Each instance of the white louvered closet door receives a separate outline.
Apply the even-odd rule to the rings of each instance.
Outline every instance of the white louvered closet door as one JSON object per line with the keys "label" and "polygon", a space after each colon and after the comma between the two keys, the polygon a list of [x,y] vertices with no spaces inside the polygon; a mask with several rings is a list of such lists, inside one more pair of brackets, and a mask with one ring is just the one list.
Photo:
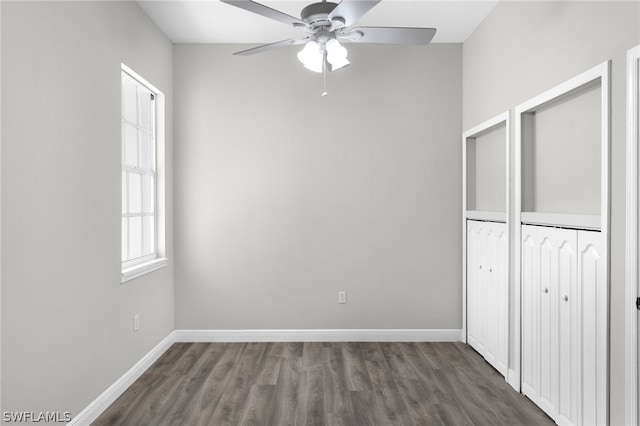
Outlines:
{"label": "white louvered closet door", "polygon": [[552,305],[556,304],[557,314],[553,316],[558,322],[549,326],[557,330],[558,345],[556,349],[558,362],[557,371],[557,400],[554,404],[557,414],[557,420],[559,424],[577,424],[571,421],[579,396],[579,389],[576,385],[579,380],[580,362],[581,353],[580,349],[580,319],[578,313],[580,303],[577,294],[578,283],[577,278],[577,231],[564,229],[553,229],[552,234],[556,235],[557,255],[557,267],[552,270],[553,280],[558,290]]}
{"label": "white louvered closet door", "polygon": [[522,280],[522,308],[521,312],[522,318],[522,392],[537,404],[539,399],[540,379],[540,327],[542,304],[542,298],[547,296],[548,288],[545,292],[540,284],[539,258],[540,257],[538,227],[532,226],[522,226],[522,248],[521,252],[522,260],[521,268]]}
{"label": "white louvered closet door", "polygon": [[573,292],[574,307],[571,309],[575,319],[572,323],[572,336],[571,375],[569,388],[572,392],[569,399],[565,394],[560,403],[560,416],[559,423],[566,419],[567,423],[577,425],[606,425],[606,370],[605,366],[607,333],[606,326],[606,284],[603,276],[601,232],[591,231],[577,231],[577,282]]}
{"label": "white louvered closet door", "polygon": [[481,315],[482,305],[482,295],[481,270],[483,261],[482,257],[484,244],[481,222],[468,221],[467,230],[467,315],[468,326],[467,329],[468,334],[467,338],[470,345],[477,351],[482,354],[484,352],[483,337],[482,333],[483,329],[483,319]]}
{"label": "white louvered closet door", "polygon": [[607,356],[600,351],[606,350],[606,329],[601,328],[607,318],[599,318],[600,313],[606,312],[600,301],[605,299],[601,293],[605,289],[602,274],[600,233],[548,227],[522,225],[522,273],[523,299],[522,319],[523,333],[522,338],[523,392],[560,425],[606,424],[605,412],[606,398],[604,394],[606,374],[597,360]]}
{"label": "white louvered closet door", "polygon": [[559,379],[559,373],[565,374],[567,358],[560,356],[560,348],[564,348],[571,340],[570,328],[560,328],[559,324],[570,324],[570,311],[566,309],[561,310],[560,298],[564,296],[575,283],[577,233],[571,230],[523,225],[522,230],[522,272],[523,294],[523,392],[545,411],[552,418],[557,419],[560,385],[565,382]]}
{"label": "white louvered closet door", "polygon": [[496,365],[496,354],[498,326],[497,323],[497,311],[499,304],[498,296],[499,292],[498,286],[499,284],[496,278],[498,275],[498,270],[496,263],[498,260],[498,240],[496,228],[494,223],[485,223],[486,228],[483,234],[485,245],[484,250],[485,258],[484,262],[485,286],[485,309],[483,309],[484,329],[484,344],[485,350],[483,355],[487,362],[494,366]]}
{"label": "white louvered closet door", "polygon": [[496,355],[494,367],[506,378],[508,373],[509,341],[509,245],[509,238],[507,230],[507,224],[496,224],[496,258],[495,263],[496,271],[495,280],[497,307],[495,311],[496,343]]}
{"label": "white louvered closet door", "polygon": [[495,368],[506,377],[508,364],[508,241],[505,223],[471,221],[467,222],[467,321],[468,342],[479,353]]}

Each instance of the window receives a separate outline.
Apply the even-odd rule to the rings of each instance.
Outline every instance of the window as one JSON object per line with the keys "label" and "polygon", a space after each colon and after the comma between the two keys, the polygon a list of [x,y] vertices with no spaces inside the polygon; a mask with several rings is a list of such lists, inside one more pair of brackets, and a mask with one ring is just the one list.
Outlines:
{"label": "window", "polygon": [[122,169],[122,230],[121,234],[122,244],[122,283],[166,265],[166,259],[160,256],[159,243],[159,230],[158,176],[157,172],[159,163],[157,136],[158,124],[157,116],[159,92],[136,74],[123,65],[121,85]]}

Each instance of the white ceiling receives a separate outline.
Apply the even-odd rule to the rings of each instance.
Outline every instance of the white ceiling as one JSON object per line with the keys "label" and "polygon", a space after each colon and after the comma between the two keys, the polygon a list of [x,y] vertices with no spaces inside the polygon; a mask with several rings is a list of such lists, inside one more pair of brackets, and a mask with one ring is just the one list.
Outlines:
{"label": "white ceiling", "polygon": [[[269,43],[300,36],[304,33],[272,20],[223,3],[218,0],[137,0],[144,11],[174,43]],[[355,25],[374,26],[397,26],[438,28],[433,43],[459,43],[464,41],[497,4],[497,0],[438,1],[420,0],[383,0],[358,21]],[[258,1],[292,16],[299,17],[301,9],[314,0]]]}

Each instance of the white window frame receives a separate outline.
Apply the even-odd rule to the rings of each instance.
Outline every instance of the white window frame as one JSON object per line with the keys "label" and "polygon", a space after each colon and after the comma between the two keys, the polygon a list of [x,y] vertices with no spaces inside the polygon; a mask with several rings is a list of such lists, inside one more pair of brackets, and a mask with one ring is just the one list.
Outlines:
{"label": "white window frame", "polygon": [[[121,266],[121,284],[164,267],[168,264],[165,249],[164,189],[165,185],[164,174],[164,94],[134,71],[125,65],[121,63],[121,129],[123,129],[122,120],[122,114],[124,110],[124,97],[122,93],[122,82],[125,74],[153,94],[155,103],[154,118],[152,125],[155,156],[154,185],[155,194],[154,199],[154,252],[134,259],[122,261]],[[120,149],[124,151],[124,132],[122,132]],[[121,159],[121,168],[124,172],[126,167]],[[125,213],[121,213],[121,217],[125,217]]]}

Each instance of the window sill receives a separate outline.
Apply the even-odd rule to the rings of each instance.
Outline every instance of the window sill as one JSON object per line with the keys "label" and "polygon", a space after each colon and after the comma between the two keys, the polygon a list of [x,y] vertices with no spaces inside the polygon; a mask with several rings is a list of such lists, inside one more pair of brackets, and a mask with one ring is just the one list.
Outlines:
{"label": "window sill", "polygon": [[168,258],[158,258],[151,261],[147,262],[122,270],[121,275],[121,284],[149,273],[167,266],[168,262]]}

